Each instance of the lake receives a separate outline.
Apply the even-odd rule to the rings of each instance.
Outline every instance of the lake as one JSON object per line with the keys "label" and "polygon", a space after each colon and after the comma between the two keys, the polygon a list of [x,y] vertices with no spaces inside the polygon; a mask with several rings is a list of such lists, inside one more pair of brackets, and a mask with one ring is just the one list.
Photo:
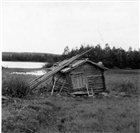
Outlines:
{"label": "lake", "polygon": [[2,61],[2,66],[8,68],[42,68],[44,64],[45,66],[46,62],[20,62],[6,61]]}

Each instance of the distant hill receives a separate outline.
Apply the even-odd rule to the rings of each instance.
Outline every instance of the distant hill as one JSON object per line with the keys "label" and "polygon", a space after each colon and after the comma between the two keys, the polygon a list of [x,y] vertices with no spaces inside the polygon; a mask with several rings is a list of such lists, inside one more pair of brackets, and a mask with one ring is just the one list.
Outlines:
{"label": "distant hill", "polygon": [[60,55],[48,53],[38,53],[32,52],[34,53],[30,52],[2,52],[2,61],[26,61],[41,62],[55,62],[59,60]]}

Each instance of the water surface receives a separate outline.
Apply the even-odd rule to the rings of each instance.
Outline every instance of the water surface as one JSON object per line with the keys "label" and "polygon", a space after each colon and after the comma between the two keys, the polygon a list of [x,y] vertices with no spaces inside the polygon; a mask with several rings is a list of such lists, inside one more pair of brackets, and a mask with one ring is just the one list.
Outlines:
{"label": "water surface", "polygon": [[46,62],[20,62],[6,61],[2,61],[2,66],[8,68],[42,68],[43,66],[43,64],[44,66]]}

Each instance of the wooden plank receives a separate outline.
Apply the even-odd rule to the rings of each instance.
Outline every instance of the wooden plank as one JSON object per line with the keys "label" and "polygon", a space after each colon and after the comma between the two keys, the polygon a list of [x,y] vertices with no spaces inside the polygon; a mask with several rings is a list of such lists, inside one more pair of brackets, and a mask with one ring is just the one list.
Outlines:
{"label": "wooden plank", "polygon": [[93,87],[89,86],[90,90],[92,88],[93,90],[97,90],[100,89],[98,90],[102,89],[103,91],[103,86],[95,87]]}
{"label": "wooden plank", "polygon": [[86,83],[91,84],[98,84],[96,85],[101,84],[105,84],[103,82],[99,82],[89,81]]}
{"label": "wooden plank", "polygon": [[87,84],[90,86],[103,86],[103,83],[101,84],[89,83]]}
{"label": "wooden plank", "polygon": [[94,77],[90,78],[87,78],[88,82],[90,83],[94,82],[93,83],[103,82],[103,81],[102,77],[98,77],[92,78]]}
{"label": "wooden plank", "polygon": [[104,92],[106,90],[106,86],[105,81],[104,72],[102,72],[102,77],[104,88]]}
{"label": "wooden plank", "polygon": [[90,95],[90,94],[88,86],[86,85],[87,93],[89,97]]}
{"label": "wooden plank", "polygon": [[92,79],[88,79],[88,82],[92,82],[97,83],[103,82],[102,78],[94,78]]}
{"label": "wooden plank", "polygon": [[65,79],[65,81],[62,86],[59,92],[60,94],[65,84],[67,79]]}
{"label": "wooden plank", "polygon": [[102,87],[95,87],[97,88],[88,87],[91,88],[94,90],[99,90],[104,88]]}
{"label": "wooden plank", "polygon": [[45,77],[44,79],[40,78],[42,79],[39,79],[36,81],[28,85],[30,85],[30,88],[32,88],[32,86],[38,85],[38,82],[40,84],[43,80],[44,82]]}
{"label": "wooden plank", "polygon": [[53,93],[55,86],[56,80],[54,80],[53,87],[52,88],[51,95],[52,97]]}
{"label": "wooden plank", "polygon": [[102,75],[88,75],[87,78],[90,78],[95,77],[93,78],[98,77],[102,77]]}
{"label": "wooden plank", "polygon": [[86,90],[86,92],[84,91],[78,91],[70,93],[73,95],[83,95],[88,94]]}
{"label": "wooden plank", "polygon": [[29,82],[30,84],[34,82],[39,81],[37,80],[44,76],[45,75],[42,75],[33,80]]}
{"label": "wooden plank", "polygon": [[77,72],[69,75],[71,75],[71,77],[74,90],[75,89],[85,87],[86,81],[85,82],[85,77],[83,72]]}
{"label": "wooden plank", "polygon": [[92,90],[103,89],[103,86],[99,86],[93,87],[94,86],[89,86],[87,87],[94,89]]}
{"label": "wooden plank", "polygon": [[43,81],[38,82],[34,83],[36,84],[30,85],[30,89],[27,93],[30,91],[31,91],[35,88],[37,87],[35,86],[38,86],[45,81],[47,80],[45,79],[41,80]]}
{"label": "wooden plank", "polygon": [[[96,91],[100,90],[98,91],[103,90],[103,87],[101,87],[99,88],[94,89],[96,88],[92,88],[94,92],[95,91]],[[89,86],[89,88],[90,88],[90,87]]]}
{"label": "wooden plank", "polygon": [[88,96],[90,96],[90,94],[87,81],[88,81],[87,78],[86,73],[86,69],[83,69],[84,72],[85,84]]}
{"label": "wooden plank", "polygon": [[99,84],[92,83],[88,83],[88,85],[93,86],[103,86],[103,83]]}
{"label": "wooden plank", "polygon": [[95,75],[97,76],[93,75],[89,75],[91,76],[87,76],[87,80],[88,86],[93,92],[102,92],[103,90],[103,84],[102,75]]}
{"label": "wooden plank", "polygon": [[100,76],[97,77],[87,78],[88,81],[93,81],[102,80],[102,76],[98,77]]}

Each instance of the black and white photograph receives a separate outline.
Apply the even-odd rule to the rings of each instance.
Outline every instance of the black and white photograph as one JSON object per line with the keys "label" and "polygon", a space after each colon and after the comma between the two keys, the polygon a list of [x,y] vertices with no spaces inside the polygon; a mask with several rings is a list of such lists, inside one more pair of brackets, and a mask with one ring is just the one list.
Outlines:
{"label": "black and white photograph", "polygon": [[64,1],[54,0],[2,0],[1,3],[1,132],[4,133],[140,133],[140,56],[139,33],[139,0],[134,0],[120,1],[114,0],[110,1],[102,0],[97,1],[91,0],[83,0],[79,1],[69,0]]}

